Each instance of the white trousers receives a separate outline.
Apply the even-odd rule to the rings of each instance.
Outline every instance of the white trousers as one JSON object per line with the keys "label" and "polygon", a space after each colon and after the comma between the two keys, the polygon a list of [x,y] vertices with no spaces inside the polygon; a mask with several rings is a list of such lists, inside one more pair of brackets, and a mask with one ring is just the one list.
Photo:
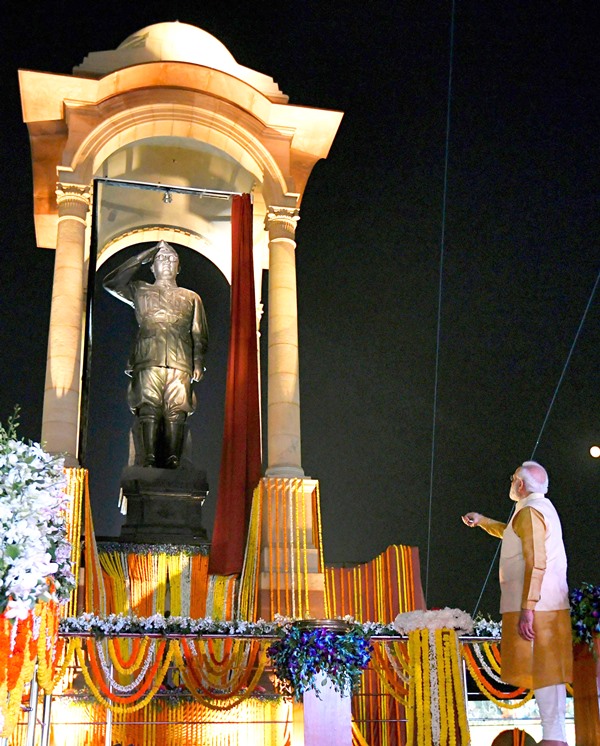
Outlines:
{"label": "white trousers", "polygon": [[564,684],[558,684],[533,690],[540,714],[543,734],[543,739],[552,740],[556,740],[566,742],[565,716],[566,712],[566,688]]}

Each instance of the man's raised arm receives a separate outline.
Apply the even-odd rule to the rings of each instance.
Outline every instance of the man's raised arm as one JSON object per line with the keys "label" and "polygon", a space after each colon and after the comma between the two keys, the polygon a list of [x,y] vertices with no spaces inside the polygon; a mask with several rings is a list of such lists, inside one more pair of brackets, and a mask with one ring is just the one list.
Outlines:
{"label": "man's raised arm", "polygon": [[128,259],[116,268],[107,274],[103,282],[104,289],[114,296],[132,306],[134,305],[133,298],[129,287],[129,283],[141,266],[152,262],[158,250],[157,245]]}
{"label": "man's raised arm", "polygon": [[502,538],[505,529],[507,524],[487,517],[476,512],[470,512],[462,516],[463,523],[472,528],[478,526],[482,528],[489,534],[498,538]]}

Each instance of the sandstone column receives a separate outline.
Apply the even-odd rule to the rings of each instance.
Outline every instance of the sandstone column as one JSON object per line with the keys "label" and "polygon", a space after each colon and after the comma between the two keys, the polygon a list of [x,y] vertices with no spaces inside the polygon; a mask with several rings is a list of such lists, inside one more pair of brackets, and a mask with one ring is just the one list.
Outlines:
{"label": "sandstone column", "polygon": [[297,306],[295,255],[295,230],[299,217],[297,208],[272,206],[268,210],[266,222],[269,234],[268,346],[268,458],[267,477],[301,478],[304,474],[301,464],[300,412],[299,393]]}
{"label": "sandstone column", "polygon": [[87,217],[91,201],[90,187],[86,185],[59,183],[57,187],[58,219],[58,228],[48,346],[42,429],[42,440],[49,452],[66,454],[66,466],[78,466],[78,452],[83,340],[83,328],[85,316],[85,287],[84,266]]}

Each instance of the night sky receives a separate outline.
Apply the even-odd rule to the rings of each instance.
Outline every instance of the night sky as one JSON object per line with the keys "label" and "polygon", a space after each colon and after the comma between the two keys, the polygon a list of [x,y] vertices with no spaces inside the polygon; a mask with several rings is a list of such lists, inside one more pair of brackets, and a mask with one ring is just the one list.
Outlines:
{"label": "night sky", "polygon": [[[328,159],[317,163],[305,193],[297,235],[303,468],[320,481],[326,562],[366,562],[394,542],[419,546],[429,606],[458,606],[471,612],[481,590],[495,550],[495,540],[460,523],[460,514],[473,509],[501,519],[508,516],[509,475],[530,456],[555,395],[535,456],[550,472],[550,495],[561,514],[570,564],[570,583],[600,582],[597,502],[600,460],[589,457],[589,446],[600,442],[598,418],[600,289],[591,304],[559,389],[558,384],[597,277],[600,194],[597,4],[588,2],[486,3],[458,0],[456,10],[445,223],[443,205],[451,4],[443,2],[296,3],[227,5],[221,2],[73,2],[15,3],[4,17],[2,46],[2,177],[0,188],[2,251],[0,342],[3,362],[0,419],[4,421],[17,401],[22,407],[21,436],[39,439],[54,252],[36,248],[32,212],[32,186],[28,132],[21,119],[18,68],[68,74],[89,52],[116,48],[128,35],[152,23],[177,20],[201,27],[224,43],[239,63],[272,76],[294,104],[344,111],[345,115]],[[122,360],[110,341],[129,333],[127,307],[107,297],[98,301],[95,361],[112,360],[116,373],[91,395],[111,398],[111,407],[93,405],[89,465],[102,531],[114,521],[116,498],[106,464],[121,459],[128,425]],[[183,251],[181,283],[203,295],[211,328],[212,346],[196,419],[211,481],[211,499],[216,498],[227,336],[227,290],[212,267]],[[497,582],[495,568],[482,599],[481,609],[497,616]],[[435,445],[432,449],[436,349],[439,354]],[[208,501],[205,521],[210,528],[215,506]],[[445,228],[443,266],[439,263],[443,224]],[[438,296],[442,288],[438,347]]]}

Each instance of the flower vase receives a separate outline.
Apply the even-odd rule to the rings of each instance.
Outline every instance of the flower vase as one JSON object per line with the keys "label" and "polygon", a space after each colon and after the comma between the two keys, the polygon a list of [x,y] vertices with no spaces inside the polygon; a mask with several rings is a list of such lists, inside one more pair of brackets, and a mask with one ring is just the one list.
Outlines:
{"label": "flower vase", "polygon": [[[302,710],[303,734],[303,746],[319,746],[325,742],[330,746],[352,746],[351,705],[351,697],[341,695],[329,680],[319,685],[319,693],[311,690],[304,693]],[[348,622],[338,619],[316,619],[310,618],[298,621],[298,626],[305,629],[325,629],[331,632],[342,634],[346,633],[349,628]]]}
{"label": "flower vase", "polygon": [[331,682],[327,681],[323,684],[320,684],[318,693],[312,690],[308,691],[304,694],[303,701],[304,746],[321,746],[325,744],[329,746],[352,746],[351,697],[343,695],[335,689]]}
{"label": "flower vase", "polygon": [[594,642],[594,650],[591,650],[587,643],[576,643],[574,647],[573,688],[575,729],[577,746],[598,746],[600,742],[600,719],[598,694],[600,682],[600,637],[595,637]]}

